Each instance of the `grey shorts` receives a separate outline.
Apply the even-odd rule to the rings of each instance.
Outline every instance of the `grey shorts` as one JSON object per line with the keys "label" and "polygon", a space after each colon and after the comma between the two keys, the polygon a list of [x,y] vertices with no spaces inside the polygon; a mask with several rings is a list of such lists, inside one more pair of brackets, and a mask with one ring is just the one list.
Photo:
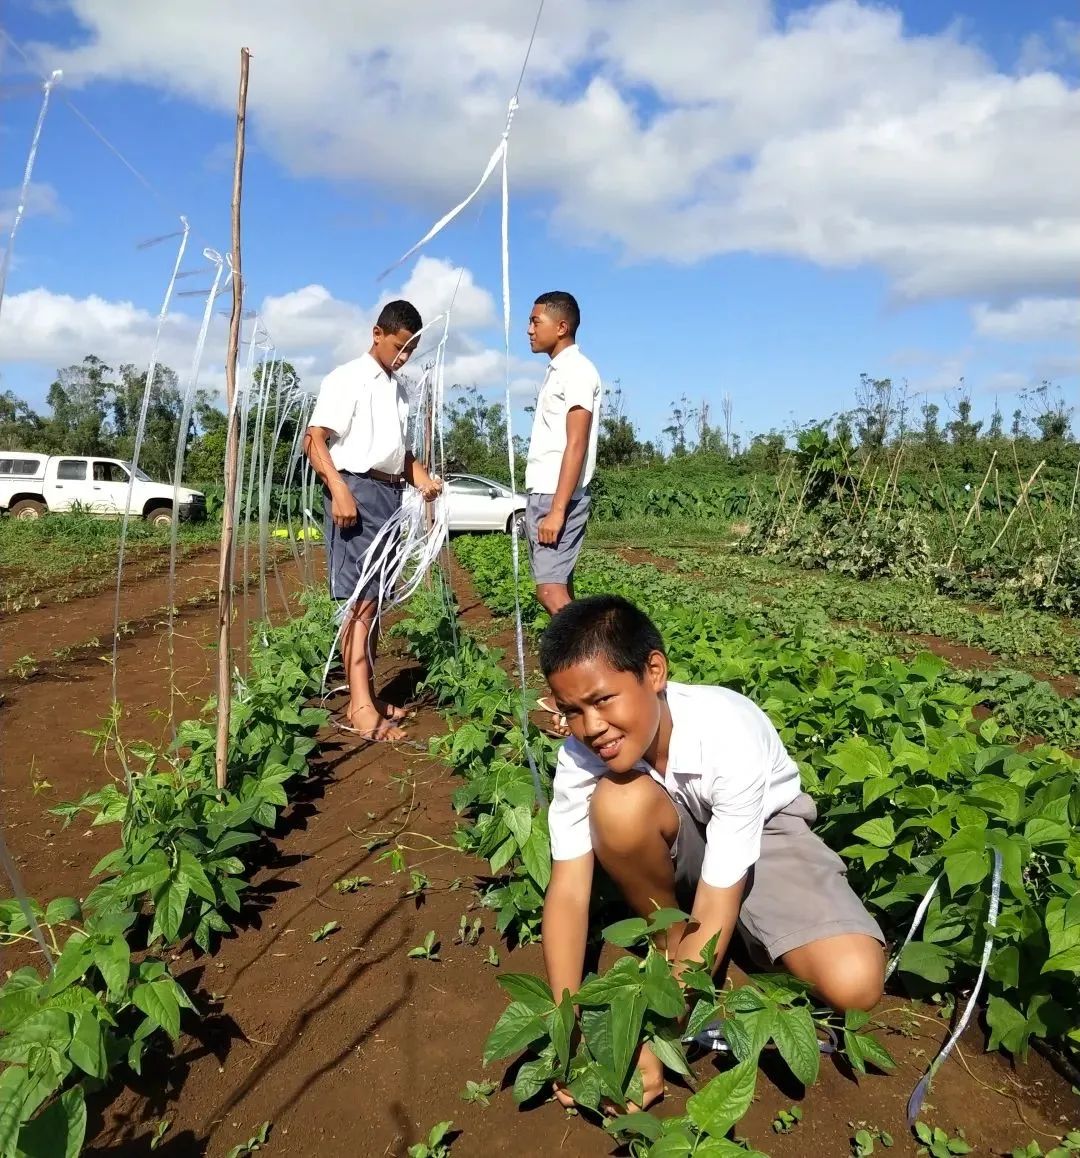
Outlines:
{"label": "grey shorts", "polygon": [[[340,472],[357,504],[358,520],[352,527],[343,530],[334,525],[331,512],[332,504],[329,492],[324,490],[324,527],[331,598],[347,600],[353,595],[357,583],[365,567],[365,558],[381,528],[401,505],[403,494],[402,486],[347,472]],[[395,535],[392,542],[380,544],[380,572],[366,584],[359,598],[365,600],[377,599],[380,573],[394,563],[398,540]]]}
{"label": "grey shorts", "polygon": [[564,585],[569,582],[582,548],[590,504],[590,496],[582,494],[571,499],[561,535],[554,546],[540,545],[538,539],[538,524],[543,517],[550,512],[554,495],[530,493],[527,498],[525,517],[529,555],[534,581],[537,585],[550,583]]}
{"label": "grey shorts", "polygon": [[[818,814],[812,799],[804,792],[765,822],[759,859],[751,869],[737,928],[756,966],[767,969],[786,953],[818,939],[850,933],[865,934],[886,945],[881,929],[848,884],[845,863],[811,830]],[[706,843],[705,830],[677,800],[673,800],[681,826],[672,850],[679,901],[689,910],[699,880]]]}

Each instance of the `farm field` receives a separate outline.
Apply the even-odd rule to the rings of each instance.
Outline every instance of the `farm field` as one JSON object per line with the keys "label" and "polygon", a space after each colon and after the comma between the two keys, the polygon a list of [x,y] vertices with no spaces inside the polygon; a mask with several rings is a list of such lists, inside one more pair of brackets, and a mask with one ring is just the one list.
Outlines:
{"label": "farm field", "polygon": [[[451,1153],[615,1154],[617,1139],[541,1098],[553,1054],[522,1067],[517,1060],[531,1030],[487,1038],[512,996],[537,1001],[534,985],[512,977],[542,972],[537,933],[547,834],[533,802],[513,690],[508,541],[493,537],[458,539],[449,577],[460,615],[453,630],[438,587],[418,597],[388,641],[391,689],[414,703],[413,746],[357,745],[332,729],[314,691],[329,638],[324,603],[300,597],[306,575],[288,558],[279,567],[290,618],[276,593],[265,662],[253,647],[248,670],[254,714],[237,734],[235,809],[249,802],[250,818],[230,829],[233,852],[203,857],[209,892],[193,869],[141,890],[137,864],[103,871],[133,881],[132,974],[150,941],[195,1008],[122,998],[102,1041],[130,1042],[141,1018],[152,1025],[134,1064],[109,1060],[104,1088],[86,1090],[86,1153],[235,1155],[269,1123],[266,1153],[405,1154],[438,1123],[452,1121]],[[853,876],[891,933],[902,934],[947,838],[946,883],[879,1011],[866,1026],[848,1025],[845,1056],[824,1060],[812,1086],[805,1056],[767,1048],[756,1082],[708,1115],[676,1081],[655,1116],[677,1124],[649,1153],[714,1153],[727,1116],[753,1151],[773,1155],[881,1153],[917,1153],[903,1120],[907,1097],[945,1037],[982,946],[990,851],[1007,848],[1001,940],[990,975],[990,1034],[1016,1051],[1034,1034],[1065,1049],[1075,1018],[1072,922],[1044,922],[1068,887],[1074,838],[1068,833],[1077,766],[1064,752],[1031,746],[1033,732],[985,714],[963,670],[929,657],[898,667],[900,630],[839,617],[814,577],[717,550],[631,538],[587,553],[581,588],[626,590],[651,610],[668,636],[678,678],[714,678],[747,691],[772,713],[823,802],[825,836],[851,860]],[[76,813],[61,806],[122,777],[119,753],[136,765],[170,743],[169,684],[163,632],[151,617],[122,642],[118,677],[123,716],[105,762],[88,733],[103,729],[111,672],[75,647],[36,674],[4,686],[4,835],[32,896],[80,898],[86,928],[111,898],[90,871],[118,845],[124,792],[108,789]],[[1045,1153],[1077,1123],[1077,1098],[1037,1052],[1017,1066],[985,1049],[987,1023],[978,1017],[937,1079],[919,1119],[983,1154],[1007,1154],[1036,1140]],[[214,572],[210,555],[184,561],[176,586],[194,597],[176,626],[173,705],[178,719],[196,720],[213,683],[214,612],[193,599]],[[181,761],[147,766],[146,822],[166,823],[158,790],[195,800],[206,743],[197,724],[180,726]],[[89,597],[9,617],[5,631],[50,613],[87,629],[107,610]],[[9,923],[8,969],[38,960],[13,909],[0,907]],[[786,1026],[811,1021],[800,994],[771,992],[777,1016]],[[106,993],[112,984],[88,955],[67,987]],[[530,744],[543,772],[551,769],[555,744],[530,728]],[[56,906],[50,932],[61,945],[78,914]],[[53,1118],[78,1125],[79,1109],[68,1094]],[[720,1072],[708,1058],[692,1066],[700,1086]],[[934,809],[904,797],[938,785]],[[598,968],[610,969],[621,953],[598,944]],[[166,984],[153,972],[132,977],[133,986]],[[255,592],[244,601],[249,623],[258,615]],[[509,1087],[535,1097],[519,1110]],[[539,624],[538,608],[526,599],[526,623]],[[5,991],[0,1018],[16,1009]],[[916,754],[921,730],[930,764]],[[875,584],[860,584],[874,608]]]}

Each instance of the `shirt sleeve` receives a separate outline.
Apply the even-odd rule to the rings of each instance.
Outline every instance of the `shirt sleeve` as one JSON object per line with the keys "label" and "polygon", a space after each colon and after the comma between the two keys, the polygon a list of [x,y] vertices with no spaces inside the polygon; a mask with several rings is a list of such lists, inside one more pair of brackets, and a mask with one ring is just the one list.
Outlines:
{"label": "shirt sleeve", "polygon": [[724,888],[734,886],[759,859],[765,818],[764,809],[767,781],[767,766],[757,745],[749,744],[735,760],[725,756],[725,764],[735,774],[715,776],[710,794],[712,813],[706,832],[706,847],[700,878],[711,887]]}
{"label": "shirt sleeve", "polygon": [[549,808],[548,819],[552,856],[553,860],[561,861],[574,859],[592,851],[589,811],[590,800],[599,778],[598,774],[580,766],[574,758],[568,741],[560,751],[554,777],[553,798]]}
{"label": "shirt sleeve", "polygon": [[349,389],[348,379],[335,370],[326,376],[321,383],[317,399],[309,421],[309,426],[322,427],[333,431],[339,440],[345,437],[351,424],[357,399],[354,391]]}
{"label": "shirt sleeve", "polygon": [[563,384],[565,403],[567,411],[574,407],[580,407],[592,413],[595,409],[600,387],[599,377],[590,363],[576,367],[565,372]]}

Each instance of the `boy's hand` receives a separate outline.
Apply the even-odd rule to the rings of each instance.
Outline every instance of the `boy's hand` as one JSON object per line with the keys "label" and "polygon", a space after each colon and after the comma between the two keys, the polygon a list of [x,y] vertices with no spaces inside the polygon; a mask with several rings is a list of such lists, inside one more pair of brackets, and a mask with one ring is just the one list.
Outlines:
{"label": "boy's hand", "polygon": [[570,1109],[576,1107],[576,1102],[573,1096],[569,1092],[568,1087],[564,1084],[558,1081],[554,1083],[554,1093],[556,1098],[564,1108]]}
{"label": "boy's hand", "polygon": [[543,517],[538,524],[538,540],[541,545],[550,546],[555,546],[562,532],[565,522],[565,514],[557,512],[553,510]]}
{"label": "boy's hand", "polygon": [[334,525],[340,529],[350,528],[356,524],[359,516],[358,508],[355,499],[349,489],[343,485],[339,488],[335,488],[332,492],[332,499],[331,512]]}

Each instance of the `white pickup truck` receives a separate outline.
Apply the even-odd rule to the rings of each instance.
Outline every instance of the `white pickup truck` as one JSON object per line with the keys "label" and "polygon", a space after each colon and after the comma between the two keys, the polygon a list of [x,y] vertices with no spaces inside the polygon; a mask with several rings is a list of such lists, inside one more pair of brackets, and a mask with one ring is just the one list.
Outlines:
{"label": "white pickup truck", "polygon": [[181,521],[203,521],[206,517],[205,496],[200,492],[182,486],[176,496],[172,484],[156,482],[140,469],[136,469],[129,508],[128,493],[132,469],[130,462],[98,456],[48,455],[19,451],[0,451],[0,510],[17,519],[36,519],[49,512],[69,511],[77,507],[104,517],[120,517],[126,510],[156,525],[170,526],[174,517],[174,498],[178,500],[175,513]]}

